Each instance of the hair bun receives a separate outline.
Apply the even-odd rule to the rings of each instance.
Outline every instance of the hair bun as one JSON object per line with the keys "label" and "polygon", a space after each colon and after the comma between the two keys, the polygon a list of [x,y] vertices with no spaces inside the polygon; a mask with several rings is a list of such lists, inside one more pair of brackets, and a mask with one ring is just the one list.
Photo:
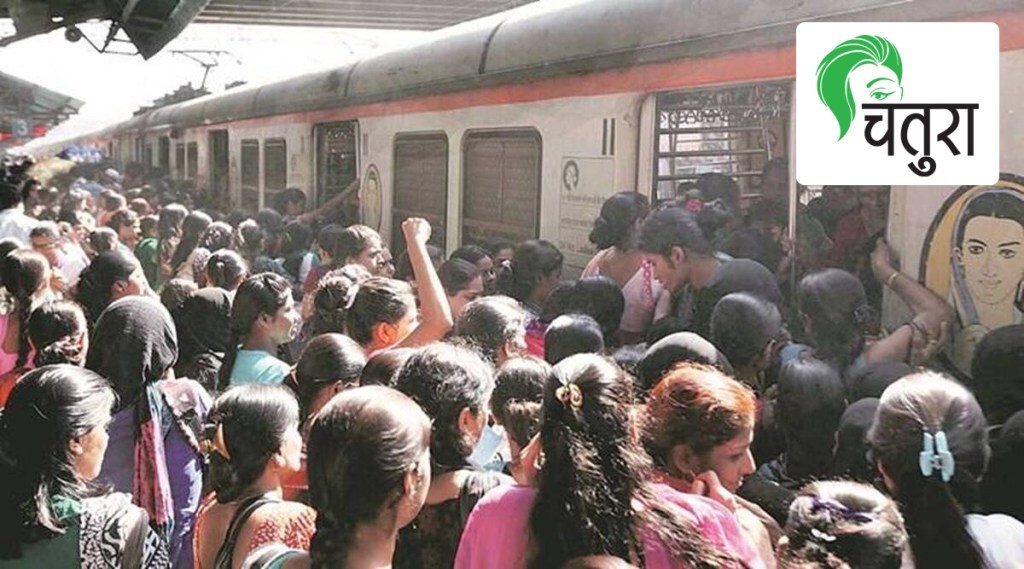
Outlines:
{"label": "hair bun", "polygon": [[593,228],[589,235],[588,240],[601,249],[605,249],[613,246],[618,242],[618,237],[611,221],[601,215],[595,219]]}

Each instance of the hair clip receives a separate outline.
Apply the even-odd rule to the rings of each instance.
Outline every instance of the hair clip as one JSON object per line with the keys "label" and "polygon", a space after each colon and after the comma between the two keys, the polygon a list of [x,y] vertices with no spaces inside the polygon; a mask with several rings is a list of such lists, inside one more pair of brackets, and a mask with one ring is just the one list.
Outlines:
{"label": "hair clip", "polygon": [[923,449],[919,455],[919,465],[922,475],[930,478],[936,470],[940,471],[943,482],[949,482],[955,473],[955,459],[949,450],[947,438],[944,432],[940,430],[935,435],[925,432],[923,436]]}
{"label": "hair clip", "polygon": [[858,511],[853,510],[836,500],[814,496],[812,500],[811,512],[814,513],[825,511],[831,516],[833,515],[842,520],[847,521],[861,523],[868,523],[875,520],[876,516],[870,512]]}
{"label": "hair clip", "polygon": [[565,405],[577,408],[581,408],[583,404],[583,394],[579,387],[575,384],[568,384],[557,388],[554,395]]}
{"label": "hair clip", "polygon": [[354,304],[356,298],[360,288],[360,285],[357,283],[351,286],[346,292],[344,299],[344,306],[345,310],[350,310]]}
{"label": "hair clip", "polygon": [[823,531],[816,528],[811,528],[809,533],[812,539],[819,542],[830,543],[835,542],[837,538],[835,536]]}
{"label": "hair clip", "polygon": [[213,439],[206,439],[202,441],[202,450],[208,455],[216,453],[222,456],[225,460],[230,461],[230,455],[227,450],[223,428],[223,423],[218,423]]}

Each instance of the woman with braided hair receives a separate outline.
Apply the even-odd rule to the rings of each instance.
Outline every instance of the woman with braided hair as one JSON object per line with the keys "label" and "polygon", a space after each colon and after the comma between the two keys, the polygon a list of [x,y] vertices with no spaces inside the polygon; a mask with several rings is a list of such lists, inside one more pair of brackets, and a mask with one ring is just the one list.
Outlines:
{"label": "woman with braided hair", "polygon": [[317,512],[316,531],[308,554],[279,546],[269,546],[253,553],[246,561],[245,567],[284,568],[391,567],[399,530],[414,520],[425,502],[431,482],[430,450],[431,438],[431,420],[412,399],[395,390],[380,386],[368,386],[349,390],[338,395],[321,410],[313,424],[308,441],[309,459],[310,500]]}
{"label": "woman with braided hair", "polygon": [[233,569],[252,551],[269,543],[282,543],[290,547],[307,550],[314,531],[316,512],[303,504],[283,500],[282,480],[300,469],[302,441],[299,431],[299,407],[291,393],[283,386],[245,385],[228,390],[217,399],[209,415],[203,443],[208,462],[209,480],[213,493],[198,512],[194,544],[196,569]]}
{"label": "woman with braided hair", "polygon": [[29,319],[28,331],[31,342],[36,351],[33,361],[36,368],[45,365],[62,364],[83,365],[88,351],[88,325],[82,307],[71,301],[62,300],[47,302],[35,309]]}

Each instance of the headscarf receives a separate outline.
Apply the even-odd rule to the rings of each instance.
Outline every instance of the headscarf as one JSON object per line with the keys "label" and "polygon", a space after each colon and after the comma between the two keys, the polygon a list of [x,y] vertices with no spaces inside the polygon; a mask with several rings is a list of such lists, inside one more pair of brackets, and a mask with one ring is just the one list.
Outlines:
{"label": "headscarf", "polygon": [[177,328],[180,332],[180,363],[189,364],[197,355],[210,354],[221,357],[228,348],[231,341],[230,323],[231,313],[231,298],[227,291],[219,288],[212,287],[196,291],[185,300],[176,318]]}
{"label": "headscarf", "polygon": [[711,316],[716,303],[726,295],[739,292],[745,292],[778,306],[783,300],[775,275],[760,263],[750,259],[734,259],[721,265],[697,296],[693,327],[693,331],[705,336],[709,334]]}
{"label": "headscarf", "polygon": [[711,365],[730,375],[734,372],[726,359],[711,342],[693,332],[678,332],[667,336],[650,346],[637,366],[639,383],[642,391],[649,392],[666,373],[677,364],[687,362]]}
{"label": "headscarf", "polygon": [[119,411],[134,404],[137,429],[134,452],[133,494],[138,505],[146,510],[154,527],[166,538],[173,528],[174,508],[165,457],[163,430],[164,417],[171,412],[156,384],[174,364],[178,354],[177,335],[169,313],[160,303],[147,297],[133,296],[114,301],[100,316],[93,331],[86,367],[109,379],[119,397]]}
{"label": "headscarf", "polygon": [[851,478],[858,481],[869,483],[874,479],[874,466],[869,463],[866,455],[868,448],[867,433],[871,426],[879,403],[879,398],[870,397],[861,399],[848,406],[841,417],[837,433],[837,443],[833,463],[833,475]]}

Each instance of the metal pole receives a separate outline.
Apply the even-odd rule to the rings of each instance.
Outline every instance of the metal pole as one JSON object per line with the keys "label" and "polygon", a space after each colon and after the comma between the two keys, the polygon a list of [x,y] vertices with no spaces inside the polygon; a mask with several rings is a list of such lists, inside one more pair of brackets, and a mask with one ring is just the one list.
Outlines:
{"label": "metal pole", "polygon": [[795,298],[797,282],[797,261],[796,257],[797,241],[797,209],[799,197],[798,187],[795,175],[796,167],[795,141],[796,127],[796,90],[791,83],[790,112],[788,129],[790,134],[787,138],[787,163],[789,182],[788,227],[788,237],[791,245],[789,253],[790,261],[790,290],[792,294],[791,298]]}

